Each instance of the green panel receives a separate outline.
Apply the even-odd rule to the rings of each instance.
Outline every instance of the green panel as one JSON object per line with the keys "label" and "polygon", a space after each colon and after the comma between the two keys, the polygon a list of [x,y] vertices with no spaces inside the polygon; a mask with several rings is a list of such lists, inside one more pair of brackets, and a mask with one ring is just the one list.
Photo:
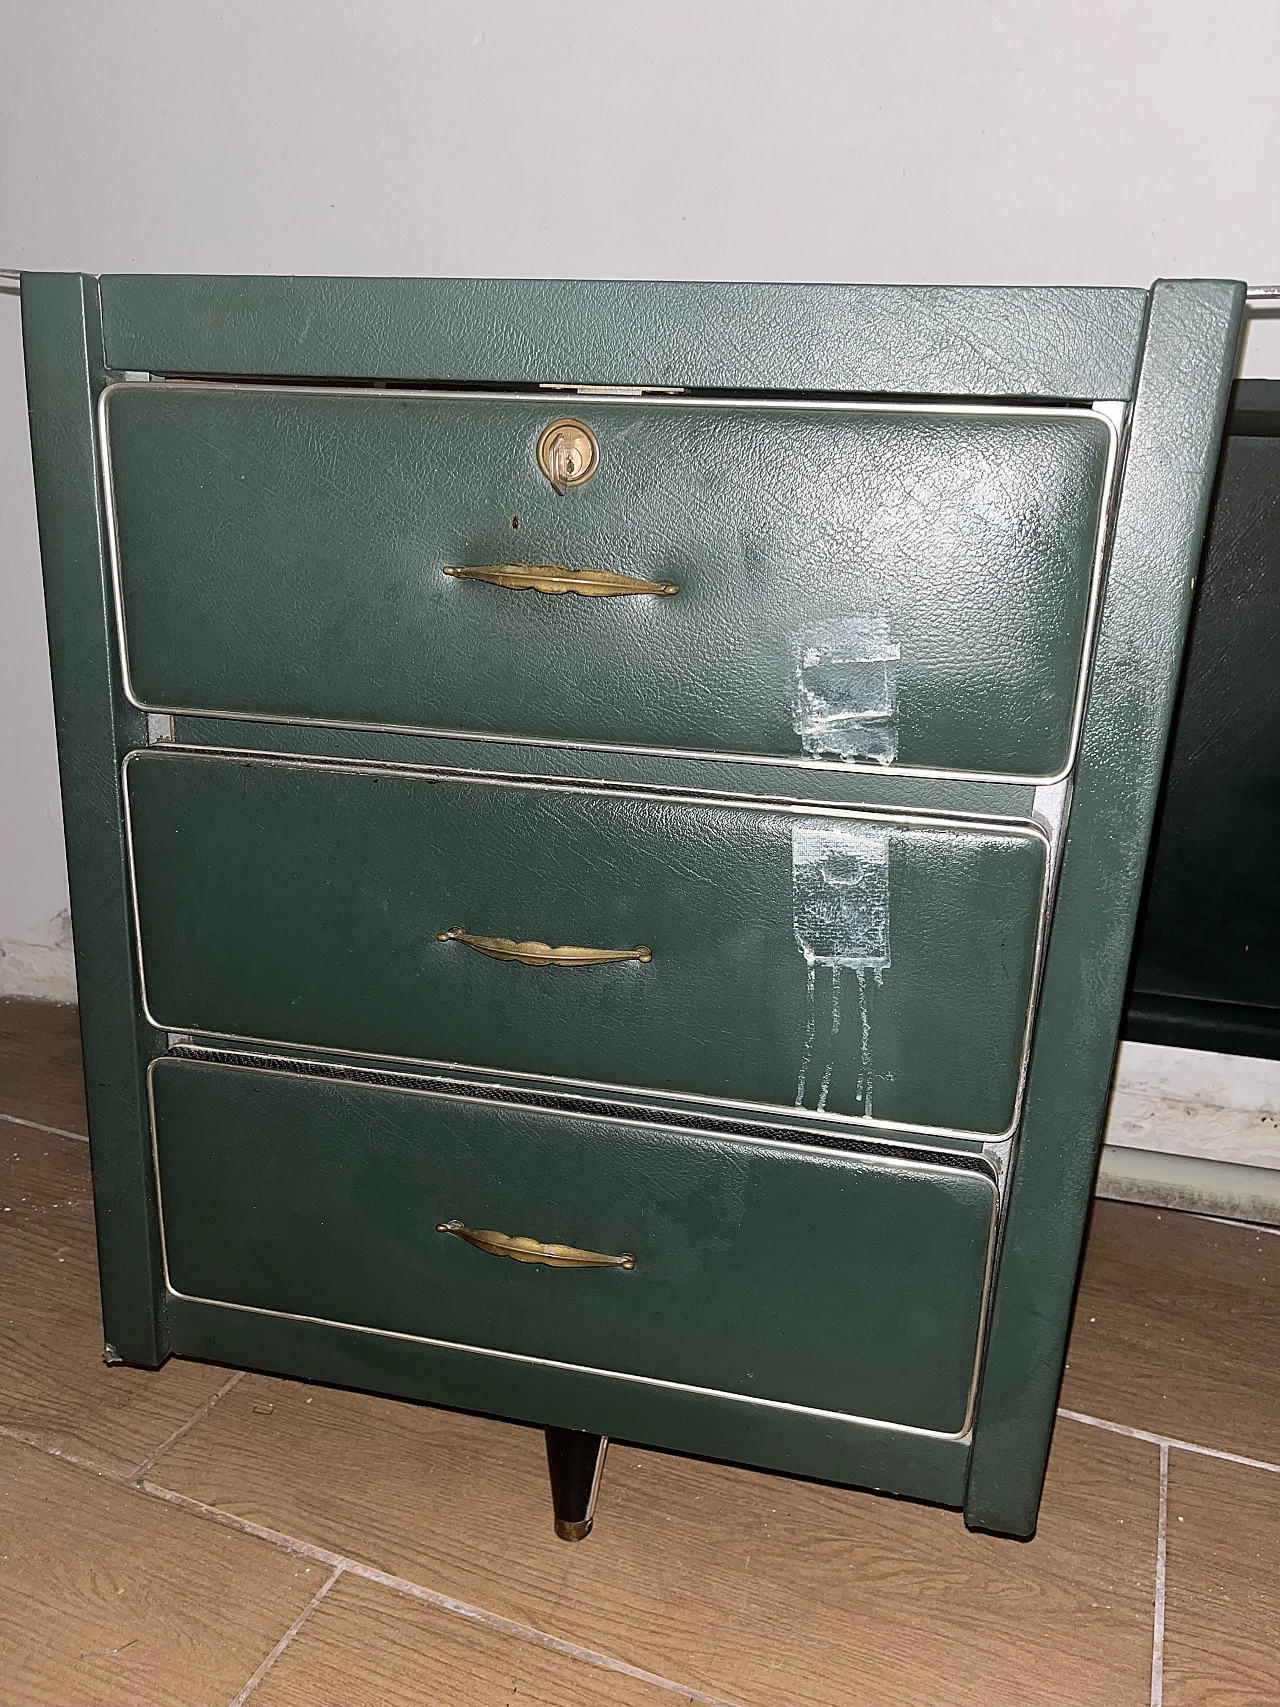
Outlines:
{"label": "green panel", "polygon": [[[159,1046],[144,1022],[129,938],[118,775],[144,721],[125,703],[111,646],[90,411],[104,368],[530,385],[542,379],[995,400],[1131,397],[1144,316],[1151,309],[1124,491],[1004,1238],[965,1514],[972,1525],[1026,1535],[1034,1527],[1176,664],[1233,363],[1243,289],[1209,281],[1139,293],[462,282],[108,279],[102,332],[92,281],[38,274],[22,281],[32,425],[71,874],[106,1330],[114,1356],[152,1364],[175,1348],[190,1354],[600,1431],[953,1503],[966,1467],[965,1442],[164,1296],[139,1066]],[[351,698],[481,708],[477,732],[530,732],[566,704],[621,729],[713,730],[724,753],[750,751],[771,730],[772,775],[797,753],[788,662],[799,624],[834,616],[907,614],[899,645],[898,758],[935,748],[1055,752],[1085,505],[1042,551],[1043,493],[1092,493],[1097,445],[1053,442],[1052,480],[1028,451],[980,438],[902,452],[898,490],[920,506],[912,525],[829,454],[795,397],[771,419],[789,444],[747,436],[714,463],[715,438],[648,443],[645,482],[622,482],[616,443],[592,486],[554,500],[530,472],[529,442],[421,493],[424,464],[386,426],[414,401],[392,390],[355,413],[377,422],[282,451],[282,434],[301,418],[277,417],[254,441],[213,436],[200,465],[194,430],[137,425],[140,456],[125,453],[136,521],[152,553],[157,619],[139,664],[160,672],[208,654],[219,680]],[[432,1112],[330,1125],[311,1108],[185,1113],[165,1162],[194,1234],[173,1255],[246,1287],[310,1287],[321,1304],[355,1288],[370,1312],[435,1309],[412,1264],[449,1260],[449,1308],[535,1335],[556,1331],[555,1313],[527,1303],[556,1280],[638,1282],[636,1330],[610,1334],[616,1366],[635,1354],[785,1387],[785,1399],[843,1382],[849,1403],[955,1422],[979,1214],[964,1194],[845,1155],[311,1081],[289,1094]],[[523,792],[502,823],[449,805],[415,841],[408,780],[347,778],[363,792],[337,808],[296,786],[279,809],[202,773],[189,795],[156,786],[144,910],[158,983],[333,1029],[453,1028],[508,1049],[630,1053],[656,1083],[697,1073],[734,1096],[803,1046],[806,972],[794,929],[791,818],[689,801]],[[891,899],[889,962],[878,985],[865,953],[873,1114],[932,1098],[990,1111],[1008,1099],[1003,1007],[1017,992],[1037,849],[955,827],[935,841],[894,830],[883,869]],[[441,491],[464,546],[649,541],[647,562],[698,546],[687,512],[713,516],[674,601],[557,601],[439,580],[421,549]],[[482,1214],[541,1208],[619,1239],[631,1204],[651,1261],[633,1275],[557,1274],[486,1259],[425,1227],[417,1234],[417,1181],[461,1178],[483,1193]],[[435,944],[431,903],[498,894],[519,915],[489,929],[574,940],[578,925],[629,927],[652,900],[653,967],[619,969],[633,983],[503,968]],[[954,514],[988,522],[1005,543],[965,584],[937,528]],[[409,759],[381,743],[408,737],[225,726],[225,739],[336,742],[358,757]],[[862,1107],[847,978],[829,1107]],[[524,417],[592,411],[591,420],[672,419],[672,405],[603,405],[581,398],[514,406]],[[599,762],[614,780],[681,782],[676,760]],[[379,1178],[390,1230],[380,1274],[366,1241]],[[815,970],[815,1053],[831,1045],[830,991]],[[562,1332],[605,1340],[602,1313],[577,1309]],[[136,517],[141,485],[176,508],[154,525]],[[536,660],[559,673],[554,698],[529,693]],[[642,969],[664,999],[627,1008]],[[691,606],[701,650],[671,645]],[[958,919],[986,932],[964,967]],[[845,872],[878,881],[864,840]],[[709,1276],[706,1318],[679,1292]],[[777,793],[827,788],[795,768]],[[483,790],[413,781],[439,800]],[[1015,926],[1011,967],[988,929]],[[526,1134],[509,1159],[487,1128]],[[864,786],[887,792],[910,780],[879,771]],[[778,575],[777,538],[804,563]],[[454,757],[483,765],[486,748],[454,743]],[[723,420],[751,424],[759,412],[740,400]],[[788,445],[818,446],[812,460],[787,461]],[[399,940],[389,917],[409,919],[416,942]]]}
{"label": "green panel", "polygon": [[254,374],[519,383],[555,382],[1093,400],[1131,396],[1148,296],[1140,290],[579,281],[450,280],[117,275],[100,281],[108,355],[116,369],[199,374]]}
{"label": "green panel", "polygon": [[[129,387],[111,393],[108,416],[130,669],[136,696],[159,707],[695,750],[824,757],[1006,774],[1051,775],[1066,766],[1110,436],[1106,422],[1084,411],[1042,415],[574,401],[574,412],[600,439],[600,470],[586,485],[559,496],[536,467],[535,443],[565,401]],[[611,570],[680,586],[676,597],[552,596],[448,578],[443,568],[513,562]]]}
{"label": "green panel", "polygon": [[119,779],[120,755],[146,737],[144,718],[121,697],[108,619],[104,545],[98,512],[92,393],[102,374],[96,289],[75,275],[27,274],[22,283],[23,332],[74,938],[107,1361],[156,1366],[167,1354],[153,1181],[146,1130],[142,1075],[155,1038],[138,1014]]}
{"label": "green panel", "polygon": [[365,760],[382,765],[469,769],[505,775],[610,782],[776,800],[893,808],[1029,822],[1034,812],[1035,784],[904,774],[888,767],[876,769],[795,765],[793,761],[762,763],[534,744],[305,725],[180,716],[173,720],[178,744],[255,752]]}
{"label": "green panel", "polygon": [[1155,289],[1109,570],[1106,598],[1046,969],[996,1292],[965,1509],[972,1526],[1024,1536],[1034,1529],[1115,1051],[1128,961],[1188,614],[1237,351],[1244,297],[1242,285],[1204,281],[1163,283]]}
{"label": "green panel", "polygon": [[[994,1198],[990,1180],[958,1169],[880,1166],[863,1157],[761,1144],[298,1076],[161,1060],[152,1076],[169,1282],[189,1295],[957,1433],[965,1426]],[[436,1228],[450,1220],[636,1259],[634,1269],[557,1270],[486,1254]]]}
{"label": "green panel", "polygon": [[[162,1027],[423,1059],[787,1106],[824,1104],[833,1113],[995,1133],[1010,1125],[1020,1069],[1044,867],[1044,842],[1032,835],[948,825],[907,827],[845,813],[824,816],[610,791],[492,785],[279,762],[208,758],[154,750],[131,759],[127,773],[148,1005]],[[503,963],[436,936],[455,927],[483,935],[600,948],[649,947],[653,962],[566,969]]]}
{"label": "green panel", "polygon": [[760,1405],[747,1400],[489,1356],[314,1322],[298,1321],[170,1297],[168,1308],[175,1353],[233,1367],[268,1369],[298,1377],[545,1424],[574,1427],[611,1437],[956,1506],[962,1502],[969,1449],[967,1440],[910,1431],[818,1413]]}

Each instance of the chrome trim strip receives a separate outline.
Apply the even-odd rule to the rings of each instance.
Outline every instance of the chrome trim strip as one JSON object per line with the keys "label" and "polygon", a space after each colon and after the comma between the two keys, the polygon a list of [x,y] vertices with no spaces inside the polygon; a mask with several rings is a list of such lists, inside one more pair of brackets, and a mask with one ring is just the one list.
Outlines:
{"label": "chrome trim strip", "polygon": [[[996,1186],[1000,1171],[986,1149],[958,1151],[941,1159],[937,1146],[918,1146],[925,1153],[917,1157],[894,1154],[893,1149],[842,1151],[779,1126],[776,1136],[745,1136],[740,1133],[709,1128],[691,1129],[671,1124],[663,1107],[641,1103],[618,1105],[629,1112],[610,1113],[574,1106],[551,1095],[531,1112],[547,1112],[566,1119],[651,1127],[674,1137],[703,1136],[716,1141],[756,1143],[810,1160],[820,1157],[841,1157],[852,1163],[861,1157],[876,1166],[950,1175],[959,1172],[977,1176]],[[207,1047],[188,1035],[175,1042],[173,1060],[293,1080],[344,1083],[360,1088],[381,1089],[463,1105],[489,1104],[508,1112],[520,1112],[521,1105],[506,1100],[501,1093],[511,1087],[477,1078],[469,1082],[475,1091],[492,1090],[489,1096],[430,1082],[426,1075],[406,1073],[424,1079],[420,1084],[371,1085],[360,1075],[370,1070],[353,1066],[349,1075],[343,1071],[343,1062],[308,1061],[301,1056],[275,1056],[247,1050],[237,1059],[213,1046]],[[1008,1154],[1008,1144],[993,1146],[997,1154]],[[872,1135],[862,1140],[870,1147],[878,1142]],[[894,1148],[905,1149],[908,1145],[894,1139]],[[186,1046],[199,1053],[189,1056],[183,1052]],[[208,1061],[207,1056],[222,1054],[222,1058]]]}
{"label": "chrome trim strip", "polygon": [[1032,806],[1032,819],[1049,837],[1050,853],[1050,889],[1056,892],[1056,883],[1065,849],[1075,781],[1069,778],[1057,784],[1036,788]]}
{"label": "chrome trim strip", "polygon": [[[999,1185],[1012,1155],[1012,1140],[966,1140],[974,1147],[951,1150],[927,1140],[928,1128],[911,1128],[896,1136],[862,1130],[847,1136],[818,1126],[811,1111],[794,1109],[789,1114],[809,1114],[810,1121],[763,1119],[755,1131],[734,1130],[752,1124],[737,1104],[717,1103],[702,1111],[684,1107],[675,1095],[630,1087],[619,1088],[615,1100],[594,1094],[582,1096],[572,1080],[545,1080],[552,1089],[542,1090],[529,1075],[392,1058],[344,1055],[323,1059],[324,1052],[211,1034],[168,1033],[168,1051],[177,1060],[254,1070],[254,1062],[267,1063],[275,1076],[309,1078],[429,1095],[463,1104],[493,1102],[508,1110],[532,1107],[570,1118],[656,1126],[677,1135],[766,1144],[803,1156],[864,1155],[878,1165],[931,1166],[983,1175]],[[761,1108],[758,1113],[776,1116],[777,1110]]]}
{"label": "chrome trim strip", "polygon": [[585,1520],[589,1526],[593,1521],[610,1437],[602,1436],[600,1440],[597,1452],[596,1464],[586,1509]]}
{"label": "chrome trim strip", "polygon": [[1035,790],[1032,806],[1032,819],[1044,832],[1052,847],[1056,848],[1063,832],[1070,803],[1071,788],[1069,780],[1052,785],[1043,785]]}
{"label": "chrome trim strip", "polygon": [[[1038,833],[1048,846],[1053,838],[1035,810],[1036,800],[1049,797],[1053,789],[1035,789],[1030,814],[1014,808],[1006,812],[951,806],[918,805],[862,799],[830,799],[805,795],[749,793],[695,785],[581,775],[563,775],[550,771],[509,772],[424,760],[388,759],[229,746],[175,739],[166,749],[187,756],[332,769],[353,773],[446,781],[473,781],[512,787],[551,787],[587,794],[630,794],[652,799],[768,810],[861,814],[924,822],[930,826],[1004,828],[1016,833]],[[858,774],[892,775],[897,773],[863,771]]]}
{"label": "chrome trim strip", "polygon": [[122,390],[198,390],[318,396],[538,403],[536,394],[497,391],[480,393],[439,388],[381,390],[365,387],[276,385],[153,378],[143,382],[113,382],[102,389],[95,410],[104,520],[122,688],[126,700],[138,710],[190,717],[423,736],[571,750],[613,752],[652,757],[696,759],[895,776],[1028,785],[1059,782],[1071,774],[1078,753],[1113,522],[1122,433],[1127,430],[1128,403],[1099,401],[1086,410],[1077,406],[842,400],[655,395],[595,397],[592,404],[619,407],[709,407],[1074,419],[1092,413],[1107,424],[1109,443],[1065,765],[1051,776],[825,760],[782,754],[753,754],[481,732],[407,724],[393,724],[154,704],[141,700],[132,684],[124,613],[118,530],[112,478],[108,415],[109,397]]}
{"label": "chrome trim strip", "polygon": [[[260,1316],[332,1328],[574,1374],[583,1374],[702,1397],[721,1399],[753,1407],[866,1426],[926,1438],[963,1441],[971,1434],[993,1281],[994,1256],[1002,1205],[996,1184],[982,1171],[958,1170],[938,1164],[898,1162],[898,1166],[910,1172],[945,1175],[965,1171],[984,1181],[991,1193],[991,1212],[973,1366],[962,1427],[954,1432],[927,1429],[881,1419],[730,1392],[684,1383],[414,1334],[183,1293],[173,1286],[170,1274],[158,1153],[158,1139],[153,1083],[155,1070],[165,1056],[150,1060],[147,1071],[147,1098],[164,1284],[169,1296],[183,1301]],[[284,1076],[271,1070],[229,1065],[218,1070],[233,1072],[262,1072],[270,1076]],[[652,1128],[666,1136],[678,1136],[655,1121]],[[854,1166],[866,1158],[849,1158]],[[404,1094],[439,1095],[430,1091]]]}
{"label": "chrome trim strip", "polygon": [[[623,798],[682,802],[697,806],[713,804],[744,811],[780,811],[803,816],[869,819],[917,829],[954,829],[957,820],[927,813],[803,802],[779,807],[738,797],[632,785],[592,784],[576,779],[539,779],[488,772],[388,766],[365,762],[299,759],[288,756],[225,754],[220,750],[167,744],[163,751],[144,749],[128,752],[121,767],[123,817],[142,1017],[157,1030],[351,1059],[414,1063],[447,1071],[475,1071],[478,1064],[339,1048],[304,1040],[268,1038],[210,1030],[182,1020],[158,1018],[151,1009],[147,988],[137,887],[129,780],[131,768],[138,762],[197,760],[305,770],[335,770],[343,774],[404,777],[412,781],[428,776],[460,784],[582,794],[608,793]],[[1046,947],[1053,878],[1052,846],[1040,825],[1028,821],[963,819],[966,829],[1011,840],[1040,842],[1044,855],[1036,936],[1032,952],[1032,973],[1011,1121],[1000,1134],[823,1111],[794,1110],[788,1105],[718,1097],[690,1091],[669,1094],[674,1105],[701,1105],[787,1115],[807,1113],[824,1123],[889,1134],[904,1132],[982,1142],[1007,1141],[1018,1128],[1025,1091],[1034,1019]],[[651,1092],[655,1088],[524,1072],[511,1072],[512,1079],[608,1092]],[[479,1071],[507,1071],[479,1065]]]}
{"label": "chrome trim strip", "polygon": [[[473,775],[576,785],[586,792],[604,792],[641,786],[658,796],[665,791],[685,797],[773,807],[827,807],[875,814],[925,812],[934,818],[963,825],[979,819],[1019,826],[1032,822],[1040,827],[1034,814],[1012,800],[1015,791],[1038,793],[1031,784],[1003,779],[998,783],[937,776],[926,779],[931,783],[993,790],[997,799],[988,798],[981,807],[939,804],[913,804],[868,798],[854,786],[846,798],[806,794],[773,794],[737,788],[700,788],[693,784],[655,783],[626,778],[536,770],[516,772],[482,769],[466,764],[447,764],[436,758],[352,758],[342,753],[309,752],[296,747],[247,747],[195,740],[178,740],[175,733],[175,748],[190,753],[253,759],[264,757],[301,763],[384,769],[411,775],[432,775],[447,779]],[[897,779],[901,773],[891,769],[862,769],[851,778]],[[997,802],[1002,797],[1011,799],[1005,811]],[[409,739],[432,740],[430,735],[414,734]]]}
{"label": "chrome trim strip", "polygon": [[1000,1220],[1003,1220],[1003,1209],[1008,1179],[1013,1163],[1013,1140],[990,1141],[984,1145],[981,1153],[984,1159],[992,1169],[1001,1206]]}

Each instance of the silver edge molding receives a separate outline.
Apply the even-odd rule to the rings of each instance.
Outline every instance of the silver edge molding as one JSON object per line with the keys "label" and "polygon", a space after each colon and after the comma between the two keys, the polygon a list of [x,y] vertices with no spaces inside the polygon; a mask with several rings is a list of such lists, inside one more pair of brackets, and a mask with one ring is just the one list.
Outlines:
{"label": "silver edge molding", "polygon": [[[221,750],[167,745],[128,752],[121,766],[122,803],[141,1012],[154,1029],[289,1050],[300,1049],[338,1058],[418,1064],[443,1070],[474,1071],[477,1064],[336,1048],[306,1040],[277,1039],[210,1030],[186,1021],[158,1018],[152,1009],[147,986],[137,882],[129,782],[132,768],[139,763],[199,761],[357,774],[394,775],[416,780],[432,773],[421,768],[326,760],[319,762],[289,756],[225,754]],[[1053,892],[1053,846],[1043,828],[1032,821],[964,819],[965,827],[975,833],[1040,843],[1043,861],[1031,981],[1020,1053],[1013,1111],[1005,1130],[994,1133],[800,1109],[787,1105],[730,1099],[693,1092],[670,1093],[673,1108],[690,1104],[795,1116],[871,1134],[911,1134],[984,1143],[1009,1141],[1018,1128],[1025,1092],[1037,996],[1042,975]],[[500,786],[588,795],[603,792],[627,798],[719,806],[757,812],[775,810],[797,815],[889,822],[904,828],[955,828],[955,818],[889,808],[881,810],[806,802],[776,807],[731,796],[689,794],[679,790],[658,791],[634,784],[585,785],[579,780],[508,778],[499,773],[458,771],[442,773],[447,780],[473,786]],[[513,1080],[627,1094],[652,1088],[521,1071],[510,1073]]]}
{"label": "silver edge molding", "polygon": [[[752,1396],[621,1371],[616,1371],[393,1330],[187,1294],[173,1286],[170,1274],[159,1160],[153,1083],[155,1071],[165,1057],[151,1060],[147,1072],[147,1098],[163,1272],[166,1291],[171,1298],[204,1306],[352,1332],[471,1355],[705,1397],[727,1400],[738,1404],[921,1437],[962,1442],[971,1434],[986,1330],[1000,1207],[996,1183],[984,1172],[967,1170],[984,1181],[991,1193],[992,1202],[973,1364],[962,1427],[954,1432],[927,1429],[876,1418]],[[899,1162],[908,1171],[946,1175],[956,1170],[940,1164]],[[229,1065],[218,1070],[236,1072],[272,1070]]]}
{"label": "silver edge molding", "polygon": [[989,772],[823,760],[783,754],[749,754],[371,722],[159,704],[144,701],[134,689],[128,653],[118,533],[111,466],[108,402],[119,391],[193,390],[387,399],[539,403],[538,396],[515,392],[474,393],[442,388],[379,390],[363,387],[275,385],[230,382],[149,379],[109,383],[99,395],[96,410],[99,469],[122,690],[127,702],[143,713],[407,735],[563,749],[754,764],[779,764],[802,769],[1035,786],[1063,781],[1074,769],[1082,728],[1114,515],[1117,474],[1129,407],[1124,401],[1098,401],[1090,407],[1058,405],[987,405],[976,403],[718,398],[660,395],[592,397],[591,403],[609,407],[703,407],[1078,419],[1087,413],[1106,423],[1109,444],[1065,764],[1053,775]]}
{"label": "silver edge molding", "polygon": [[[345,1083],[359,1089],[393,1091],[397,1094],[468,1106],[489,1105],[510,1112],[522,1111],[500,1095],[508,1087],[481,1079],[468,1081],[472,1090],[452,1089],[443,1084],[374,1085],[356,1075],[369,1069],[356,1068],[348,1077],[332,1062],[309,1061],[305,1056],[274,1056],[268,1053],[255,1054],[251,1062],[189,1040],[190,1046],[202,1052],[194,1057],[181,1053],[182,1044],[176,1046],[174,1055],[155,1056],[148,1066],[155,1067],[163,1061],[197,1067],[206,1066],[298,1082]],[[873,1151],[842,1152],[806,1142],[804,1136],[778,1127],[779,1137],[748,1136],[730,1131],[700,1129],[698,1134],[713,1142],[768,1145],[771,1153],[776,1150],[812,1160],[816,1147],[822,1156],[855,1165],[861,1160],[871,1166],[949,1177],[958,1172],[980,1178],[996,1189],[999,1173],[992,1157],[979,1150],[958,1152],[946,1161],[937,1161],[937,1146],[919,1145],[928,1154],[917,1158]],[[623,1112],[612,1114],[565,1106],[534,1106],[526,1112],[595,1123],[648,1127],[669,1137],[680,1137],[686,1129],[672,1127],[664,1116],[670,1111],[639,1103],[618,1105]],[[226,1058],[210,1061],[204,1055],[221,1053]],[[492,1096],[472,1094],[476,1090],[494,1092]],[[308,1067],[325,1069],[314,1074],[306,1071]]]}
{"label": "silver edge molding", "polygon": [[[694,1114],[675,1094],[665,1103],[654,1099],[666,1094],[635,1087],[583,1085],[579,1080],[550,1079],[412,1058],[332,1053],[327,1059],[323,1050],[223,1034],[168,1033],[172,1059],[304,1080],[312,1077],[468,1105],[487,1101],[508,1110],[521,1108],[507,1099],[535,1082],[559,1088],[563,1102],[548,1091],[546,1104],[531,1104],[532,1112],[552,1112],[559,1118],[650,1126],[676,1137],[689,1129],[671,1124],[672,1114]],[[940,1152],[927,1127],[904,1128],[899,1136],[858,1132],[867,1149],[841,1152],[822,1140],[833,1135],[816,1125],[815,1111],[730,1103],[701,1098],[712,1110],[726,1110],[726,1122],[744,1109],[766,1116],[791,1113],[809,1116],[809,1121],[765,1121],[768,1136],[746,1134],[712,1126],[693,1129],[713,1142],[766,1144],[799,1157],[864,1157],[870,1165],[974,1173],[1000,1185],[1012,1154],[1009,1140],[969,1140],[975,1147],[949,1153],[945,1164],[930,1160]],[[612,1114],[576,1106],[578,1089],[612,1091],[620,1097]],[[406,1078],[448,1080],[459,1087],[451,1090],[447,1082],[372,1086],[358,1075],[377,1072],[379,1065]],[[906,1158],[894,1152],[906,1149],[923,1153]]]}
{"label": "silver edge molding", "polygon": [[[1003,812],[988,798],[980,812],[971,807],[907,803],[861,798],[855,789],[852,798],[844,799],[699,787],[686,783],[660,783],[587,775],[558,775],[553,771],[507,772],[421,759],[384,759],[271,748],[241,747],[173,738],[163,743],[168,749],[191,756],[222,757],[245,761],[262,761],[448,781],[473,779],[511,786],[558,786],[591,794],[643,790],[647,797],[760,808],[863,813],[867,815],[926,816],[933,822],[962,826],[982,822],[1018,830],[1032,829],[1052,840],[1037,799],[1069,786],[1069,781],[1035,789],[1029,813],[1013,805]],[[1029,785],[1007,782],[980,784],[1005,796]],[[876,778],[895,778],[901,773],[876,771]]]}

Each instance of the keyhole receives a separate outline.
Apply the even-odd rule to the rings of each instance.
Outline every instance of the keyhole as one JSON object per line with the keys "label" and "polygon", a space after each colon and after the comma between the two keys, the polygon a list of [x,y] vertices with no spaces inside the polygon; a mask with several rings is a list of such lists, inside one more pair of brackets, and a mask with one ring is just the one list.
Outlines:
{"label": "keyhole", "polygon": [[565,420],[551,423],[543,432],[538,441],[537,458],[540,469],[558,493],[562,495],[571,487],[582,484],[593,475],[599,455],[599,446],[589,428],[577,421]]}
{"label": "keyhole", "polygon": [[553,468],[552,483],[560,489],[572,483],[580,472],[581,465],[577,447],[563,434],[559,434],[553,442],[551,459]]}

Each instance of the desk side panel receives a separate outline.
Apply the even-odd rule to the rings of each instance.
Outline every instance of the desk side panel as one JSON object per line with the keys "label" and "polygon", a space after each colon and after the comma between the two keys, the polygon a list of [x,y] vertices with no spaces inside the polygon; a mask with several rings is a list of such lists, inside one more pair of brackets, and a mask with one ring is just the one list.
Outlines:
{"label": "desk side panel", "polygon": [[119,764],[124,752],[146,742],[145,718],[123,700],[116,666],[96,467],[93,406],[103,367],[96,281],[69,274],[23,274],[23,333],[70,888],[107,1358],[156,1368],[168,1354],[144,1083],[145,1065],[159,1039],[140,1019],[123,830]]}
{"label": "desk side panel", "polygon": [[969,1526],[1020,1536],[1034,1533],[1114,1058],[1135,922],[1189,613],[1239,342],[1245,287],[1227,281],[1162,282],[1154,290],[1058,895],[994,1302],[965,1509]]}

